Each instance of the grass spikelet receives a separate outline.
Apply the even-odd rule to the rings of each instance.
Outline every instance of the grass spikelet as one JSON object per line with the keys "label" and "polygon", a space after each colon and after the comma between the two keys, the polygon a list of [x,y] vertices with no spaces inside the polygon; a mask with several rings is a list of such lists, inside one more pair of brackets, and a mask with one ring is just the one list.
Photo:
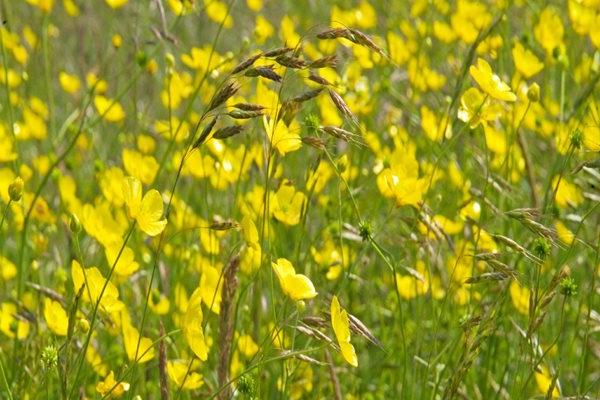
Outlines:
{"label": "grass spikelet", "polygon": [[263,115],[264,114],[262,110],[253,111],[233,110],[229,112],[228,111],[227,115],[232,118],[237,119],[250,119],[258,117]]}
{"label": "grass spikelet", "polygon": [[484,282],[495,281],[501,281],[505,280],[509,278],[509,276],[501,272],[488,272],[490,273],[485,273],[467,278],[464,283],[471,284],[475,284]]}
{"label": "grass spikelet", "polygon": [[328,80],[322,77],[311,72],[309,75],[308,79],[312,81],[321,85],[328,86],[332,86],[332,83],[328,81]]}
{"label": "grass spikelet", "polygon": [[349,38],[350,34],[349,30],[345,28],[331,28],[316,34],[317,38],[322,39],[332,39],[345,38]]}
{"label": "grass spikelet", "polygon": [[325,56],[316,60],[313,61],[308,64],[308,67],[311,68],[317,69],[329,67],[334,69],[338,62],[337,55],[333,55]]}
{"label": "grass spikelet", "polygon": [[294,69],[301,69],[306,67],[307,65],[306,61],[303,60],[299,58],[285,55],[280,55],[275,58],[275,61],[279,64],[286,67]]}
{"label": "grass spikelet", "polygon": [[501,235],[496,234],[492,234],[492,237],[498,242],[510,248],[520,254],[521,254],[531,260],[539,263],[541,260],[537,257],[532,254],[526,249],[524,247],[517,243],[512,239],[508,237]]}
{"label": "grass spikelet", "polygon": [[290,99],[290,101],[294,102],[301,103],[311,100],[317,97],[323,90],[322,88],[318,88],[313,90],[307,91],[301,94]]}
{"label": "grass spikelet", "polygon": [[275,82],[281,82],[282,77],[273,70],[273,66],[266,66],[260,67],[252,68],[246,71],[245,75],[249,77],[262,77],[271,80]]}
{"label": "grass spikelet", "polygon": [[232,126],[227,126],[219,129],[214,133],[212,137],[215,139],[221,139],[221,140],[229,138],[233,136],[235,136],[243,132],[244,128],[242,125],[230,125]]}
{"label": "grass spikelet", "polygon": [[205,142],[212,131],[218,119],[217,115],[210,120],[210,121],[205,127],[202,131],[200,135],[193,145],[193,148],[197,148],[199,147]]}
{"label": "grass spikelet", "polygon": [[211,111],[225,103],[228,99],[232,97],[239,89],[241,87],[239,83],[235,81],[229,81],[221,88],[219,90],[213,97],[211,101],[208,106],[207,111]]}
{"label": "grass spikelet", "polygon": [[295,49],[288,47],[281,47],[266,52],[264,53],[264,57],[271,58],[277,57],[288,54],[289,53],[293,51]]}
{"label": "grass spikelet", "polygon": [[332,89],[328,89],[329,96],[336,107],[340,113],[350,120],[356,124],[358,120],[356,116],[352,112],[342,98],[337,92]]}
{"label": "grass spikelet", "polygon": [[262,111],[266,108],[265,107],[259,104],[245,103],[237,103],[232,106],[233,107],[243,111],[256,111],[254,112]]}
{"label": "grass spikelet", "polygon": [[320,138],[321,137],[311,136],[303,136],[302,138],[302,142],[316,149],[321,151],[325,149],[326,141]]}
{"label": "grass spikelet", "polygon": [[353,133],[344,129],[338,127],[332,126],[320,126],[319,130],[330,136],[334,137],[334,138],[343,140],[347,142],[351,141],[353,137],[358,136]]}
{"label": "grass spikelet", "polygon": [[369,36],[362,32],[353,28],[349,28],[349,32],[354,43],[364,46],[382,55],[384,55],[383,51]]}
{"label": "grass spikelet", "polygon": [[232,75],[239,73],[245,70],[254,64],[262,55],[261,53],[252,56],[238,64],[231,72]]}

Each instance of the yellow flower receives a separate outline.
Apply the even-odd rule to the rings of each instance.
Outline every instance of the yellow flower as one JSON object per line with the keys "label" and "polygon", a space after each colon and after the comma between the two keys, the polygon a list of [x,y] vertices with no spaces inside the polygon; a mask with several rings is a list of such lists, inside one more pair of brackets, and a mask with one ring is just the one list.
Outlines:
{"label": "yellow flower", "polygon": [[250,217],[246,215],[243,218],[240,225],[242,229],[244,240],[246,241],[247,245],[256,250],[260,250],[259,240],[259,236],[258,231],[256,226]]}
{"label": "yellow flower", "polygon": [[111,8],[116,9],[123,7],[128,1],[129,0],[105,0],[106,2]]}
{"label": "yellow flower", "polygon": [[241,353],[245,356],[249,358],[254,356],[258,351],[259,347],[250,335],[243,335],[238,338],[238,347]]}
{"label": "yellow flower", "polygon": [[298,35],[295,30],[295,26],[294,22],[290,16],[286,14],[282,19],[281,22],[280,30],[283,41],[288,46],[293,48],[297,46],[302,38]]}
{"label": "yellow flower", "polygon": [[108,87],[108,85],[106,81],[99,78],[98,78],[96,74],[92,72],[90,72],[86,74],[86,81],[88,88],[94,88],[94,93],[100,94],[104,94],[106,91]]}
{"label": "yellow flower", "polygon": [[17,155],[14,150],[13,146],[13,138],[5,134],[3,125],[0,124],[0,162],[12,161],[17,159]]}
{"label": "yellow flower", "polygon": [[495,74],[493,72],[489,64],[483,59],[479,58],[477,62],[477,66],[471,66],[469,71],[472,77],[478,84],[482,90],[495,99],[512,102],[516,100],[516,95],[511,90],[509,86],[505,83]]}
{"label": "yellow flower", "polygon": [[72,94],[76,93],[79,89],[81,85],[79,78],[75,75],[69,74],[63,71],[59,72],[59,82],[63,90],[68,93]]}
{"label": "yellow flower", "polygon": [[513,60],[515,64],[517,71],[527,79],[537,74],[543,69],[544,65],[535,55],[531,50],[525,48],[520,42],[516,42],[512,50]]}
{"label": "yellow flower", "polygon": [[117,382],[114,377],[114,372],[110,370],[110,372],[103,381],[99,382],[96,386],[96,390],[101,396],[111,398],[116,398],[121,397],[124,393],[128,391],[130,387],[129,383],[123,381],[117,384]]}
{"label": "yellow flower", "polygon": [[89,363],[93,370],[97,374],[102,376],[107,375],[108,371],[108,367],[102,360],[100,355],[92,345],[89,345],[86,352],[85,357],[87,362]]}
{"label": "yellow flower", "polygon": [[[76,260],[72,260],[71,275],[75,294],[79,291],[81,287],[85,285],[83,292],[83,299],[95,305],[100,299],[100,306],[109,313],[123,309],[123,303],[119,301],[119,295],[117,287],[111,282],[107,282],[100,271],[96,267],[92,267],[84,269]],[[102,290],[106,283],[106,287],[102,293]]]}
{"label": "yellow flower", "polygon": [[233,26],[233,20],[230,14],[229,6],[225,3],[219,0],[204,0],[205,10],[208,17],[214,22],[218,24],[223,24],[223,27],[228,29]]}
{"label": "yellow flower", "polygon": [[222,280],[220,271],[216,268],[210,265],[204,265],[199,285],[202,293],[202,299],[204,303],[209,309],[217,314],[220,314],[221,294]]}
{"label": "yellow flower", "polygon": [[[547,395],[549,390],[552,385],[552,381],[553,379],[548,370],[544,365],[539,368],[540,372],[535,371],[535,378],[538,388],[543,395]],[[551,398],[560,398],[560,393],[557,387],[555,386],[551,394]]]}
{"label": "yellow flower", "polygon": [[254,36],[258,44],[263,44],[266,40],[272,36],[274,32],[274,28],[268,20],[262,15],[257,15],[256,19],[254,31]]}
{"label": "yellow flower", "polygon": [[300,191],[296,191],[290,181],[285,181],[271,198],[271,210],[275,218],[279,221],[287,225],[295,225],[299,223],[301,214],[303,207],[307,200],[306,195]]}
{"label": "yellow flower", "polygon": [[510,285],[509,290],[512,302],[517,311],[524,315],[528,315],[529,311],[529,304],[530,292],[528,288],[522,286],[515,280],[513,280]]}
{"label": "yellow flower", "polygon": [[68,327],[68,317],[66,312],[58,302],[46,297],[44,300],[44,318],[48,327],[51,331],[57,335],[62,336],[66,336]]}
{"label": "yellow flower", "polygon": [[422,201],[423,196],[426,191],[429,182],[425,179],[420,179],[410,176],[402,176],[388,167],[377,176],[377,183],[380,190],[384,196],[394,198],[398,207],[405,205],[419,206]]}
{"label": "yellow flower", "polygon": [[283,156],[288,153],[298,150],[301,146],[301,137],[295,132],[296,124],[292,123],[289,127],[280,119],[275,123],[273,118],[269,118],[264,115],[263,120],[265,131],[273,147]]}
{"label": "yellow flower", "polygon": [[562,242],[566,245],[572,245],[575,239],[575,235],[564,223],[560,221],[556,221],[555,224],[555,228],[557,236],[561,242]]}
{"label": "yellow flower", "polygon": [[469,123],[471,128],[476,128],[478,125],[486,122],[495,120],[500,114],[500,110],[496,107],[488,102],[483,94],[483,93],[476,88],[470,88],[461,96],[461,104],[457,115],[459,119],[466,123]]}
{"label": "yellow flower", "polygon": [[350,342],[350,335],[349,318],[346,310],[341,307],[337,297],[334,295],[332,299],[330,309],[332,326],[338,342],[342,355],[347,362],[354,367],[358,367],[358,360],[353,346]]}
{"label": "yellow flower", "polygon": [[423,105],[420,109],[421,117],[421,126],[425,134],[430,140],[439,142],[444,138],[449,139],[452,135],[451,123],[444,117],[437,117],[428,107]]}
{"label": "yellow flower", "polygon": [[272,267],[277,276],[283,292],[293,300],[301,300],[313,298],[318,295],[313,284],[308,277],[302,274],[297,274],[291,262],[284,258],[279,258],[276,263],[272,262]]}
{"label": "yellow flower", "polygon": [[15,304],[6,302],[0,305],[0,331],[10,338],[17,338],[21,340],[25,339],[28,335],[30,330],[30,324],[25,320],[21,318],[16,318],[17,312],[17,308]]}
{"label": "yellow flower", "polygon": [[175,109],[181,104],[182,100],[188,97],[193,91],[193,89],[190,75],[186,73],[178,73],[177,71],[173,71],[164,81],[165,87],[161,92],[161,100],[164,107],[170,109]]}
{"label": "yellow flower", "polygon": [[101,117],[110,122],[119,122],[125,118],[125,114],[123,109],[121,105],[115,100],[113,100],[101,95],[94,96],[94,104],[97,110]]}
{"label": "yellow flower", "polygon": [[166,219],[161,219],[163,212],[163,201],[161,195],[157,190],[153,189],[149,191],[142,197],[142,187],[141,183],[137,178],[131,177],[126,177],[123,186],[124,198],[130,217],[136,221],[141,230],[150,236],[155,236],[161,233],[164,229],[167,223]]}
{"label": "yellow flower", "polygon": [[158,171],[159,167],[158,163],[154,157],[144,155],[136,150],[128,149],[123,149],[122,154],[124,168],[127,173],[135,177],[145,184],[151,184],[154,180]]}
{"label": "yellow flower", "polygon": [[247,5],[249,9],[256,12],[261,10],[263,6],[263,0],[246,0]]}
{"label": "yellow flower", "polygon": [[[130,276],[139,269],[139,265],[135,260],[134,250],[126,246],[121,250],[122,246],[119,241],[113,241],[106,244],[105,253],[109,266],[112,267],[116,261],[117,262],[115,266],[114,273],[119,276],[125,278]],[[120,251],[122,255],[117,259]]]}
{"label": "yellow flower", "polygon": [[0,277],[5,281],[7,281],[14,278],[15,277],[17,273],[17,269],[14,263],[13,263],[2,255],[0,255]]}
{"label": "yellow flower", "polygon": [[583,144],[588,150],[600,152],[600,110],[599,103],[593,101],[589,103],[588,110],[585,117],[582,129],[583,133]]}
{"label": "yellow flower", "polygon": [[124,203],[122,184],[125,177],[123,170],[117,167],[110,167],[99,173],[97,178],[101,190],[105,198],[113,204],[118,207],[122,206]]}
{"label": "yellow flower", "polygon": [[123,337],[123,340],[127,356],[130,361],[136,362],[141,364],[149,361],[153,359],[155,354],[152,339],[145,337],[140,337],[139,331],[131,324],[130,316],[125,308],[121,313],[121,325]]}
{"label": "yellow flower", "polygon": [[151,293],[149,300],[149,307],[155,314],[160,315],[164,315],[168,313],[170,309],[170,302],[167,296],[161,293],[158,289],[154,288]]}
{"label": "yellow flower", "polygon": [[198,373],[189,370],[190,361],[182,360],[167,361],[167,373],[170,379],[175,383],[176,387],[188,390],[195,390],[203,385],[202,375]]}
{"label": "yellow flower", "polygon": [[538,23],[534,29],[534,34],[535,38],[543,47],[548,55],[552,54],[555,48],[561,47],[564,33],[564,29],[561,18],[555,9],[551,7],[546,7],[542,12]]}
{"label": "yellow flower", "polygon": [[27,4],[28,3],[38,8],[43,12],[45,13],[49,13],[52,9],[54,1],[55,0],[27,0]]}
{"label": "yellow flower", "polygon": [[561,208],[565,208],[569,206],[576,207],[583,202],[583,196],[579,187],[578,186],[567,181],[564,177],[561,178],[557,176],[553,178],[552,184],[552,188],[556,191],[555,198],[556,205]]}
{"label": "yellow flower", "polygon": [[190,13],[194,10],[194,0],[167,0],[167,4],[174,14],[180,16],[186,15]]}
{"label": "yellow flower", "polygon": [[193,293],[189,299],[183,322],[182,330],[187,343],[197,357],[206,362],[208,349],[207,344],[206,344],[202,327],[203,318],[202,305],[202,291],[199,286]]}
{"label": "yellow flower", "polygon": [[67,14],[72,17],[76,17],[79,16],[80,12],[79,8],[76,3],[72,0],[63,0],[63,6]]}
{"label": "yellow flower", "polygon": [[428,285],[427,282],[424,282],[411,275],[404,275],[396,274],[396,281],[397,289],[401,297],[408,300],[416,297],[423,294],[427,293],[428,289]]}

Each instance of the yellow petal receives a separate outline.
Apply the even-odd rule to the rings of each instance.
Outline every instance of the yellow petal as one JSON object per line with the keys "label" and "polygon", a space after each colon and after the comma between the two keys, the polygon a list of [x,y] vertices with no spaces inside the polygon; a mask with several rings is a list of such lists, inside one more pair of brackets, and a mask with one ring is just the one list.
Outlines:
{"label": "yellow petal", "polygon": [[136,219],[141,230],[151,236],[155,236],[161,233],[164,229],[167,223],[165,219],[161,219],[163,212],[163,201],[159,191],[152,189],[145,194],[141,203],[139,213],[136,218]]}
{"label": "yellow petal", "polygon": [[66,312],[58,302],[53,300],[49,298],[44,298],[44,317],[48,326],[51,331],[57,335],[62,336],[66,336],[68,327],[68,317]]}
{"label": "yellow petal", "polygon": [[182,329],[186,340],[189,346],[197,357],[204,361],[207,359],[207,346],[204,337],[202,326],[203,319],[202,306],[202,292],[200,288],[197,288],[193,293],[189,300],[187,309],[185,315]]}
{"label": "yellow petal", "polygon": [[140,210],[142,199],[142,189],[141,182],[137,178],[131,177],[126,177],[123,184],[123,194],[124,200],[131,218],[136,218]]}
{"label": "yellow petal", "polygon": [[[155,354],[152,339],[145,337],[140,337],[139,331],[129,323],[125,322],[124,324],[122,321],[122,331],[125,348],[129,361],[136,361],[139,363],[144,363],[153,359]],[[137,345],[139,340],[139,346]]]}
{"label": "yellow petal", "polygon": [[355,367],[359,366],[358,365],[358,360],[353,345],[348,342],[348,343],[343,342],[341,343],[340,344],[340,348],[342,355],[347,362],[351,365]]}
{"label": "yellow petal", "polygon": [[285,284],[288,295],[294,300],[299,300],[310,299],[316,297],[318,293],[317,293],[313,284],[310,279],[306,276],[301,274],[295,274],[295,275],[286,277],[285,280],[286,280]]}
{"label": "yellow petal", "polygon": [[350,342],[350,335],[349,318],[347,312],[341,306],[337,297],[334,295],[331,302],[330,310],[332,326],[338,342],[342,355],[347,362],[354,367],[358,366],[358,360],[353,346]]}

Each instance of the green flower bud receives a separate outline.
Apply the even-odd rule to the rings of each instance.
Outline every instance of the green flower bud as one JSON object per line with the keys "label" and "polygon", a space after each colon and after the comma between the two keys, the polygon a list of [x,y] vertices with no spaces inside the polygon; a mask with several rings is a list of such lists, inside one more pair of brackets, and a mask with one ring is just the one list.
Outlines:
{"label": "green flower bud", "polygon": [[80,233],[82,228],[80,222],[78,218],[75,214],[71,214],[70,216],[69,225],[69,229],[70,229],[72,233],[76,234]]}
{"label": "green flower bud", "polygon": [[89,332],[90,326],[90,324],[88,320],[84,318],[80,318],[77,322],[77,326],[78,330],[85,334]]}
{"label": "green flower bud", "polygon": [[539,101],[540,97],[540,88],[538,84],[537,83],[533,83],[528,89],[527,94],[529,101],[534,102],[534,103]]}
{"label": "green flower bud", "polygon": [[24,187],[24,182],[20,177],[16,177],[13,181],[9,186],[8,190],[9,196],[11,200],[16,202],[20,200],[22,196]]}

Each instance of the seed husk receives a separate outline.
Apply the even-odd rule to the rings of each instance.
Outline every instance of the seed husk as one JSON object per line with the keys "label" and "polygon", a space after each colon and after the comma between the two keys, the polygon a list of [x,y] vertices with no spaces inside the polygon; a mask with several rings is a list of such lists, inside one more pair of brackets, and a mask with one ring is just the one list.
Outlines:
{"label": "seed husk", "polygon": [[224,127],[219,129],[214,133],[213,138],[218,139],[225,139],[239,134],[243,131],[244,127],[240,125],[232,125],[230,126]]}

